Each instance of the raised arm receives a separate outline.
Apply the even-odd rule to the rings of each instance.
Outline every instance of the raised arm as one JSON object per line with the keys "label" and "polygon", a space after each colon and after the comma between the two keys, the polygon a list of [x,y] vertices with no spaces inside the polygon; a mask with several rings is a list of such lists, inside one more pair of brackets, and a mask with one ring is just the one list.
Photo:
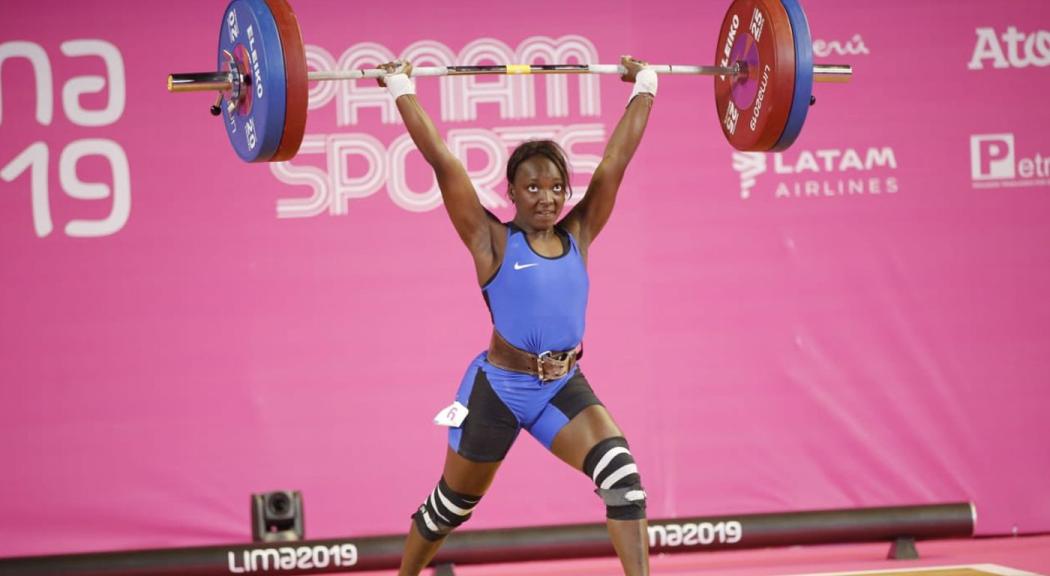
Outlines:
{"label": "raised arm", "polygon": [[[429,116],[418,102],[407,77],[411,74],[411,64],[407,62],[393,62],[380,67],[397,76],[389,77],[393,92],[396,96],[396,104],[411,138],[427,162],[434,170],[446,210],[460,238],[474,256],[480,274],[492,259],[492,225],[494,221],[483,207],[462,163],[450,151]],[[380,85],[386,86],[386,82],[380,78]]]}
{"label": "raised arm", "polygon": [[[643,75],[642,81],[637,85],[625,111],[608,141],[601,161],[593,174],[584,199],[575,206],[563,220],[563,225],[574,235],[585,249],[603,228],[611,215],[619,188],[627,167],[640,143],[647,124],[656,90],[655,73],[650,71]],[[637,75],[646,65],[625,55],[620,61],[628,71],[621,79],[627,82],[636,82]]]}

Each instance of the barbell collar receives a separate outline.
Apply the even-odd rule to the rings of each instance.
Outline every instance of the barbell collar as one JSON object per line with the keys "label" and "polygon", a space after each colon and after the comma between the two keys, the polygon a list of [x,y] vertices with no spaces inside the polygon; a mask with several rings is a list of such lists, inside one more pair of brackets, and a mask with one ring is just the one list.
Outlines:
{"label": "barbell collar", "polygon": [[203,73],[181,73],[168,75],[168,88],[169,92],[188,92],[211,91],[215,90],[222,91],[227,91],[231,90],[233,83],[231,74],[222,72],[207,72]]}
{"label": "barbell collar", "polygon": [[845,83],[851,81],[853,72],[852,65],[838,64],[814,64],[813,69],[814,82],[823,83]]}

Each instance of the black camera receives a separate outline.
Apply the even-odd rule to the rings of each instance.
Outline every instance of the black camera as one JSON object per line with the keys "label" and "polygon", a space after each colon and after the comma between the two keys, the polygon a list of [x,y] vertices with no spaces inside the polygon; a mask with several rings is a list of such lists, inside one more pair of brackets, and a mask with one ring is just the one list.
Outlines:
{"label": "black camera", "polygon": [[251,495],[251,504],[253,541],[260,542],[294,541],[303,539],[304,535],[303,510],[302,494],[298,491],[275,491],[266,493],[256,494]]}

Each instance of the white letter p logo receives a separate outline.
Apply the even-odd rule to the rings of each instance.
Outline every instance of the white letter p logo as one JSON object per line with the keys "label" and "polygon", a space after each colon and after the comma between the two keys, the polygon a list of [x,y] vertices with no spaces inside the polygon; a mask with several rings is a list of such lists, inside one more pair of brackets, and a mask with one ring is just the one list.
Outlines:
{"label": "white letter p logo", "polygon": [[975,135],[971,137],[971,157],[972,177],[974,181],[990,180],[1011,179],[1016,177],[1016,170],[1014,150],[1014,136],[1010,134],[995,134],[993,135]]}

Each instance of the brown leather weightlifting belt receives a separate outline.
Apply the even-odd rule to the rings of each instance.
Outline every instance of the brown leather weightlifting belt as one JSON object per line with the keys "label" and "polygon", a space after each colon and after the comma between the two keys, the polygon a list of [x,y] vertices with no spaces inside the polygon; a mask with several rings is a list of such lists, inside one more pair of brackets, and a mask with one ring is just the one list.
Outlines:
{"label": "brown leather weightlifting belt", "polygon": [[534,375],[539,377],[543,381],[556,380],[563,377],[570,372],[575,365],[581,349],[579,345],[572,350],[564,351],[548,351],[538,355],[519,349],[508,342],[494,329],[488,352],[487,360],[492,365],[502,369]]}

